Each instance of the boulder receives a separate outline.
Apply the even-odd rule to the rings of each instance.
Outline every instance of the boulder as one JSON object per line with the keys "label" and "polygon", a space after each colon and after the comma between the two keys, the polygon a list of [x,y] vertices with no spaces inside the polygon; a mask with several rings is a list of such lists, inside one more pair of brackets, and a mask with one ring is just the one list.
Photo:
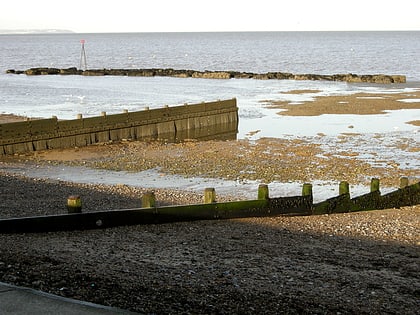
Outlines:
{"label": "boulder", "polygon": [[392,76],[393,83],[406,83],[406,76],[402,75],[392,75],[391,78]]}
{"label": "boulder", "polygon": [[105,74],[105,69],[90,69],[92,70],[88,70],[82,71],[82,75],[87,76],[104,76]]}
{"label": "boulder", "polygon": [[231,78],[231,74],[229,72],[217,71],[207,71],[203,72],[199,71],[196,71],[192,73],[192,77],[194,78],[198,78],[217,79],[229,79]]}
{"label": "boulder", "polygon": [[60,70],[60,74],[63,75],[76,75],[81,74],[81,71],[83,70],[79,70],[75,67],[69,67],[71,68],[61,69]]}

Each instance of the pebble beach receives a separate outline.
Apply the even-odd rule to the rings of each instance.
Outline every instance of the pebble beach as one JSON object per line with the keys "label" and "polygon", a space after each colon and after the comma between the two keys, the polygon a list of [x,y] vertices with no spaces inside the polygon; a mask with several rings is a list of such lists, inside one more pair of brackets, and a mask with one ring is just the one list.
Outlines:
{"label": "pebble beach", "polygon": [[[347,214],[295,217],[252,218],[221,221],[200,221],[184,223],[122,227],[100,230],[29,234],[12,234],[0,235],[0,281],[33,288],[68,297],[122,308],[145,314],[210,314],[251,314],[255,313],[276,314],[417,314],[419,289],[420,206],[403,208]],[[76,193],[83,196],[87,211],[109,207],[117,208],[138,206],[140,190],[122,186],[114,187],[83,185],[47,180],[28,179],[2,173],[0,177],[1,187],[7,187],[2,204],[2,215],[33,215],[65,211],[65,196]],[[201,196],[175,191],[159,191],[155,192],[160,202],[201,202]]]}

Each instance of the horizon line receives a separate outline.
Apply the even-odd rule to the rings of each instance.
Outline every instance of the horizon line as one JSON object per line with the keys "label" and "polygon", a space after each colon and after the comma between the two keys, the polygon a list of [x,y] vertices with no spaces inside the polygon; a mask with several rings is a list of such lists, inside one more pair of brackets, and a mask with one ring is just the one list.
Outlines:
{"label": "horizon line", "polygon": [[45,29],[0,29],[0,34],[4,35],[11,34],[21,35],[42,34],[111,34],[144,33],[262,33],[289,32],[291,33],[296,32],[305,32],[309,33],[322,32],[388,32],[415,32],[420,31],[420,29],[375,29],[353,30],[212,30],[214,31],[207,30],[193,31],[195,30],[187,31],[78,31],[63,29],[55,29],[51,28]]}

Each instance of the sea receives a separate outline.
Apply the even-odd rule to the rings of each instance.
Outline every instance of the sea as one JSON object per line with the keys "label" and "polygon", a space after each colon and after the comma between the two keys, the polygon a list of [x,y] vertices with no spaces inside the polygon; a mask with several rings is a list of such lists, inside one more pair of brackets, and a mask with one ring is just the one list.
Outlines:
{"label": "sea", "polygon": [[[365,156],[366,160],[397,160],[403,168],[420,169],[419,153],[395,149],[391,152],[387,147],[403,139],[410,139],[412,145],[419,147],[420,139],[420,128],[405,122],[420,119],[420,99],[408,98],[400,101],[419,103],[418,109],[390,111],[380,115],[329,115],[292,117],[278,115],[279,110],[268,107],[272,101],[288,101],[295,104],[312,100],[317,96],[340,95],[349,95],[360,92],[373,93],[392,93],[416,91],[420,90],[420,31],[367,31],[363,32],[211,32],[172,33],[22,34],[0,34],[0,114],[13,114],[48,118],[55,115],[60,119],[75,119],[78,114],[88,117],[97,116],[104,111],[109,114],[160,107],[236,98],[239,109],[239,130],[236,138],[254,140],[264,137],[315,139],[331,151],[339,145],[341,150],[359,150],[359,157]],[[86,66],[90,69],[115,68],[164,68],[198,70],[240,71],[258,73],[274,71],[302,74],[394,74],[407,76],[407,83],[386,85],[320,81],[235,79],[228,80],[160,77],[132,77],[112,76],[96,77],[74,76],[33,76],[6,74],[7,69],[24,70],[32,67],[81,68],[85,66],[82,52],[82,40],[86,57]],[[350,133],[356,135],[346,143],[340,143],[340,136]],[[301,93],[286,93],[295,90],[305,90]]]}
{"label": "sea", "polygon": [[[56,116],[60,119],[74,119],[79,113],[85,117],[96,116],[104,111],[110,114],[121,112],[126,109],[132,111],[169,105],[190,104],[221,99],[237,98],[242,123],[238,136],[245,137],[250,131],[262,129],[257,136],[280,136],[291,132],[306,135],[322,132],[326,134],[341,133],[346,126],[336,127],[339,122],[329,129],[321,116],[311,120],[303,128],[299,128],[300,118],[289,118],[278,123],[277,111],[266,109],[269,101],[283,100],[297,103],[314,98],[315,93],[291,94],[281,93],[293,90],[318,90],[317,96],[355,93],[361,91],[373,91],[396,90],[395,86],[349,84],[341,82],[278,80],[258,80],[240,79],[222,80],[156,77],[134,77],[30,76],[6,74],[7,69],[24,70],[32,67],[83,68],[84,64],[81,41],[84,41],[87,69],[116,68],[165,68],[199,70],[224,70],[260,73],[276,71],[298,74],[339,74],[343,73],[366,74],[406,74],[408,84],[396,86],[399,90],[420,87],[420,31],[394,32],[249,32],[177,33],[45,34],[10,34],[0,35],[0,113],[10,113],[32,117],[49,117]],[[375,123],[377,130],[370,130],[371,124],[363,124],[365,132],[380,132],[388,130]],[[400,128],[409,128],[403,124]],[[362,121],[367,119],[359,116]]]}
{"label": "sea", "polygon": [[403,32],[267,32],[161,33],[66,34],[44,34],[0,35],[0,69],[25,69],[31,67],[80,67],[81,40],[85,41],[88,68],[164,68],[206,70],[227,70],[257,72],[281,71],[281,72],[327,74],[342,73],[371,74],[381,73],[388,74],[405,74],[410,81],[420,81],[420,31]]}

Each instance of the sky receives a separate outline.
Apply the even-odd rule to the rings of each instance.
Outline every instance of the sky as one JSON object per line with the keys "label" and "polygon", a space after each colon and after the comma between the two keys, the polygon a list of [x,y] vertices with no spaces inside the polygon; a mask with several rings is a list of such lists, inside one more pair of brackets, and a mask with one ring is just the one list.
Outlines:
{"label": "sky", "polygon": [[226,31],[341,31],[374,30],[420,30],[420,0],[296,0],[180,0],[123,0],[113,1],[73,0],[69,1],[49,0],[2,0],[0,7],[0,30],[41,29],[63,29],[81,33],[112,32],[163,32]]}

